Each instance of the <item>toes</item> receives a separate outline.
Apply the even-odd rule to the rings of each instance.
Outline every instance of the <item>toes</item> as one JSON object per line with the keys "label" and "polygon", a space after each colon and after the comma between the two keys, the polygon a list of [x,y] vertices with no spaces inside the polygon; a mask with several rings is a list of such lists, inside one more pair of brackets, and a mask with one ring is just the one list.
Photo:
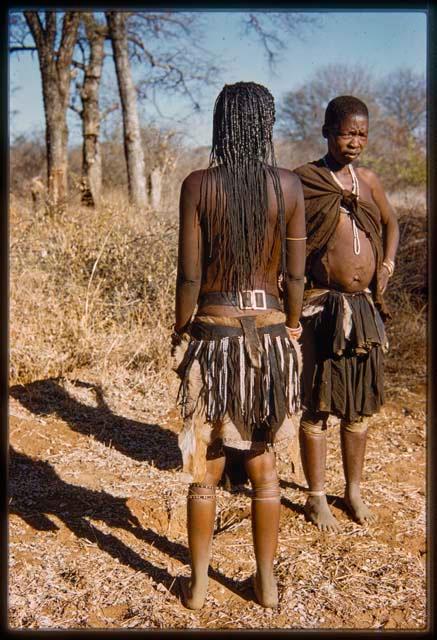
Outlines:
{"label": "toes", "polygon": [[340,531],[340,527],[336,521],[331,521],[333,522],[327,522],[317,523],[316,525],[319,531],[326,532],[330,532],[337,533]]}

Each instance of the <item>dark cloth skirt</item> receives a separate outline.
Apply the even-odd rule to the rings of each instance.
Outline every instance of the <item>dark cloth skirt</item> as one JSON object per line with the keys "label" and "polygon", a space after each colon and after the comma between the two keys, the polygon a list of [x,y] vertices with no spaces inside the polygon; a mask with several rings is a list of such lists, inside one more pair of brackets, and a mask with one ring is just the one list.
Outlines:
{"label": "dark cloth skirt", "polygon": [[304,363],[303,386],[303,406],[313,412],[327,412],[345,420],[352,422],[378,412],[384,401],[384,353],[388,348],[383,322],[369,292],[345,293],[334,290],[322,291],[319,296],[315,290],[307,296],[303,312],[303,357]]}

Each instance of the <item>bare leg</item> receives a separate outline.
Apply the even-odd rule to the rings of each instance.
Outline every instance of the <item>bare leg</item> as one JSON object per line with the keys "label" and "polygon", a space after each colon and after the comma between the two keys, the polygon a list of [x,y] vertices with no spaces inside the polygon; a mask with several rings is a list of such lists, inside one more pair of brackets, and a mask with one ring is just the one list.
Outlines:
{"label": "bare leg", "polygon": [[326,440],[326,430],[318,429],[311,430],[312,425],[308,426],[303,426],[301,421],[301,426],[299,432],[299,436],[302,464],[309,489],[307,501],[304,508],[306,514],[310,521],[317,526],[319,530],[324,531],[338,532],[340,528],[337,521],[330,510],[326,498],[324,491],[325,487],[325,476],[327,445]]}
{"label": "bare leg", "polygon": [[185,607],[192,609],[199,609],[203,606],[206,595],[208,583],[208,569],[211,552],[216,508],[215,489],[222,475],[225,464],[225,455],[214,459],[207,460],[207,469],[203,482],[190,485],[187,503],[187,519],[188,539],[191,561],[191,578],[183,594]]}
{"label": "bare leg", "polygon": [[364,461],[367,436],[367,428],[359,430],[354,430],[346,423],[341,423],[341,441],[343,465],[346,483],[344,499],[354,519],[361,524],[370,521],[374,521],[375,517],[361,499],[360,485]]}
{"label": "bare leg", "polygon": [[[299,439],[302,465],[309,489],[308,496],[304,509],[308,519],[322,531],[332,531],[336,532],[341,529],[329,508],[324,491],[325,487],[325,475],[327,447],[325,422],[329,414],[305,409],[302,416],[299,433]],[[302,380],[304,397],[303,403],[304,407],[312,407],[312,398],[317,359],[316,348],[316,336],[310,323],[304,322],[304,328],[302,336],[303,370]]]}
{"label": "bare leg", "polygon": [[273,572],[273,563],[277,546],[280,512],[280,494],[278,478],[275,465],[275,456],[273,452],[267,452],[256,455],[248,453],[245,458],[245,467],[251,482],[253,490],[252,505],[252,532],[257,571],[254,580],[254,588],[258,603],[265,607],[276,607],[278,603],[278,594],[276,581]]}

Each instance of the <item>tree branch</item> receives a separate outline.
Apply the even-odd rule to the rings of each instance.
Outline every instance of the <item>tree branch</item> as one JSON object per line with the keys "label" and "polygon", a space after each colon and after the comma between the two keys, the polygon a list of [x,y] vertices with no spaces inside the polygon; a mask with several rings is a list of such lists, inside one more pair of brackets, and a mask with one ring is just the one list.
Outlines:
{"label": "tree branch", "polygon": [[26,46],[22,45],[24,46],[13,46],[9,48],[9,52],[12,53],[19,51],[37,51],[37,47],[35,46]]}

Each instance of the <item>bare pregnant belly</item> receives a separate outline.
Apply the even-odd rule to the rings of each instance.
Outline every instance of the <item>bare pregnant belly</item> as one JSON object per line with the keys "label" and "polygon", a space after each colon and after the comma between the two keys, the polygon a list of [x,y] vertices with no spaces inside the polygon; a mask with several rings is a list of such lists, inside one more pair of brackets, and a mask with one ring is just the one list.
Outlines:
{"label": "bare pregnant belly", "polygon": [[341,213],[337,227],[330,239],[324,253],[313,263],[312,276],[321,285],[347,292],[353,292],[360,291],[368,287],[375,273],[375,259],[371,243],[363,231],[358,229],[358,235],[360,247],[360,252],[357,256],[354,252],[354,239],[351,220],[347,214]]}

